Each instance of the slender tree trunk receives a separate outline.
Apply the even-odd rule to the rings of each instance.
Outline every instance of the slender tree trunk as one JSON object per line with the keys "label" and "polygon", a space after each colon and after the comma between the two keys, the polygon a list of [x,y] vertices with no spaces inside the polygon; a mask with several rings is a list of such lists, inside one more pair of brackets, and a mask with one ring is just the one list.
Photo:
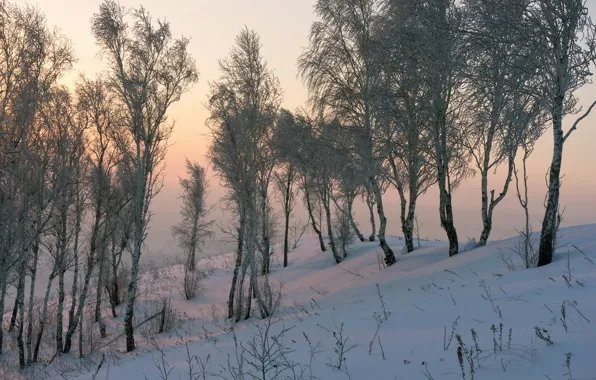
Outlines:
{"label": "slender tree trunk", "polygon": [[45,324],[47,320],[48,312],[48,305],[50,297],[52,284],[56,276],[56,267],[55,265],[49,278],[44,298],[43,305],[43,309],[41,314],[40,321],[39,329],[37,333],[37,338],[35,342],[35,345],[32,362],[38,362],[38,356],[41,343],[44,331]]}
{"label": "slender tree trunk", "polygon": [[555,109],[553,113],[553,130],[554,144],[553,155],[549,173],[549,183],[545,214],[542,224],[540,239],[538,267],[549,265],[552,261],[554,250],[554,242],[556,238],[557,221],[559,206],[560,184],[560,176],[562,161],[564,138],[562,127],[562,120],[564,96],[558,96],[555,101]]}
{"label": "slender tree trunk", "polygon": [[372,242],[376,240],[376,224],[374,212],[374,202],[370,197],[368,194],[367,197],[366,202],[369,210],[369,214],[371,226],[371,233],[368,239],[371,243]]}
{"label": "slender tree trunk", "polygon": [[26,339],[26,349],[27,353],[28,363],[32,363],[33,356],[32,353],[33,326],[34,320],[34,306],[35,292],[36,278],[39,255],[39,236],[35,241],[34,245],[32,249],[33,257],[31,271],[31,279],[29,299],[28,310],[28,321]]}
{"label": "slender tree trunk", "polygon": [[124,321],[125,334],[126,338],[126,352],[130,352],[135,349],[134,330],[133,324],[134,320],[134,304],[136,296],[138,277],[139,265],[141,250],[142,238],[141,233],[135,237],[134,252],[132,256],[131,273],[127,291],[127,296],[126,309]]}
{"label": "slender tree trunk", "polygon": [[[58,305],[56,331],[56,349],[59,354],[63,349],[63,318],[65,294],[65,283],[64,279],[66,270],[67,238],[67,208],[66,199],[64,199],[60,213],[60,227],[57,252],[58,258],[58,277],[59,281],[58,286]],[[77,302],[73,298],[72,302]]]}
{"label": "slender tree trunk", "polygon": [[[79,324],[79,319],[82,319],[83,311],[89,289],[90,281],[93,273],[95,262],[95,254],[97,251],[98,239],[101,217],[101,201],[96,206],[95,219],[93,227],[92,234],[90,241],[90,249],[88,254],[86,271],[82,289],[76,310],[76,314],[71,307],[72,318],[69,322],[69,326],[65,338],[65,342],[63,350],[64,353],[69,353],[72,345],[72,338]],[[78,231],[75,237],[75,249],[77,249],[78,235]],[[79,255],[75,252],[75,258]],[[74,281],[75,284],[77,282],[76,277]],[[101,278],[97,281],[101,282]]]}
{"label": "slender tree trunk", "polygon": [[306,184],[306,179],[305,181],[304,190],[307,209],[312,226],[313,230],[317,234],[320,245],[321,251],[325,253],[326,249],[322,235],[321,230],[317,227],[316,220],[314,216],[312,208],[312,204],[310,200],[310,195],[309,190]]}
{"label": "slender tree trunk", "polygon": [[[243,254],[244,235],[245,221],[244,213],[245,212],[241,211],[239,221],[239,226],[237,232],[237,243],[235,263],[230,291],[228,297],[228,317],[229,319],[233,318],[234,314],[234,301],[238,278],[239,273],[241,269]],[[242,297],[242,294],[239,295]]]}
{"label": "slender tree trunk", "polygon": [[102,338],[106,338],[106,327],[104,322],[102,318],[101,308],[102,302],[102,293],[104,285],[104,270],[106,264],[105,261],[105,243],[106,237],[104,233],[103,243],[100,249],[99,266],[99,270],[97,283],[96,294],[95,317],[95,321],[98,323],[99,327],[100,334]]}
{"label": "slender tree trunk", "polygon": [[[401,227],[404,238],[406,250],[408,253],[414,251],[413,236],[413,217],[409,220],[412,207],[408,208],[408,200],[407,200],[403,184],[399,177],[398,169],[393,158],[389,160],[393,174],[394,180],[394,184],[400,198],[400,215]],[[416,197],[411,195],[415,195],[417,190],[416,184],[417,180],[412,181],[411,174],[410,179],[409,195],[410,205],[415,207]],[[414,204],[412,205],[412,198],[414,198]],[[414,182],[414,187],[411,186]]]}
{"label": "slender tree trunk", "polygon": [[[19,363],[20,369],[24,369],[26,365],[25,348],[23,339],[24,327],[24,311],[25,307],[24,303],[25,295],[25,280],[20,281],[17,289],[17,294],[16,298],[18,302],[18,321],[17,344],[19,352]],[[22,256],[19,270],[20,276],[23,280],[26,275],[27,266],[28,258],[28,253],[27,249],[23,249]]]}
{"label": "slender tree trunk", "polygon": [[364,243],[365,239],[361,232],[360,232],[356,223],[353,217],[353,207],[354,197],[352,196],[348,198],[348,214],[350,222],[351,225],[355,233],[360,241]]}
{"label": "slender tree trunk", "polygon": [[335,245],[333,232],[332,225],[332,221],[330,205],[329,197],[330,199],[329,188],[328,190],[329,185],[325,185],[325,189],[323,189],[321,196],[323,204],[325,211],[328,234],[329,244],[331,248],[335,264],[341,264],[342,258],[337,251],[336,245]]}
{"label": "slender tree trunk", "polygon": [[57,352],[62,352],[63,348],[63,312],[65,295],[64,286],[64,272],[63,265],[59,264],[60,268],[58,274],[58,302],[56,332],[56,348]]}
{"label": "slender tree trunk", "polygon": [[[18,311],[19,303],[18,298],[15,298],[12,312],[9,326],[8,330],[9,332],[14,331],[15,327],[16,329],[16,324],[18,316]],[[20,288],[22,283],[24,283],[25,279],[21,276],[19,276],[18,284],[17,285],[17,289]]]}
{"label": "slender tree trunk", "polygon": [[284,268],[288,266],[288,262],[289,242],[288,240],[289,236],[289,227],[291,208],[292,185],[293,173],[293,167],[291,164],[288,171],[287,180],[285,185],[284,204],[285,223],[284,234],[284,261],[283,266]]}
{"label": "slender tree trunk", "polygon": [[263,245],[263,253],[262,251],[263,261],[262,266],[261,275],[266,275],[270,273],[270,249],[269,226],[269,221],[267,198],[267,187],[261,191],[261,215],[262,221],[261,226],[261,230]]}
{"label": "slender tree trunk", "polygon": [[[5,259],[3,258],[0,268],[1,272],[0,273],[0,288],[1,286],[0,293],[0,310],[4,311],[5,301],[7,286],[7,276],[8,272],[5,268]],[[4,329],[0,327],[0,354],[4,353],[3,352],[3,347]],[[2,255],[8,255],[5,251]]]}
{"label": "slender tree trunk", "polygon": [[[242,260],[242,265],[241,269],[240,280],[237,284],[236,308],[235,315],[235,321],[238,322],[241,320],[244,303],[244,287],[246,275],[247,269],[248,271],[249,261],[253,258],[249,258],[249,252],[247,247],[244,253]],[[248,297],[250,298],[251,296],[249,293]]]}
{"label": "slender tree trunk", "polygon": [[451,192],[447,190],[449,186],[448,181],[448,173],[444,170],[439,170],[439,177],[440,205],[439,205],[441,225],[446,232],[449,243],[449,257],[453,256],[457,254],[459,249],[457,233],[454,225]]}
{"label": "slender tree trunk", "polygon": [[401,204],[400,211],[400,216],[402,227],[402,231],[404,238],[405,246],[408,253],[414,251],[414,227],[415,209],[417,200],[416,193],[416,189],[409,191],[409,201],[407,201],[404,193],[402,188],[397,188],[400,195]]}
{"label": "slender tree trunk", "polygon": [[69,319],[68,330],[74,325],[76,325],[75,317],[75,313],[77,308],[77,302],[81,302],[81,300],[77,298],[79,287],[78,281],[79,275],[79,257],[77,251],[73,251],[74,255],[74,260],[73,281],[71,293],[71,306],[69,312]]}
{"label": "slender tree trunk", "polygon": [[[117,317],[116,308],[120,303],[119,291],[118,274],[119,261],[116,252],[116,244],[115,240],[112,241],[111,256],[111,270],[112,274],[111,279],[111,284],[105,286],[109,287],[110,306],[111,304],[112,317],[115,318]],[[123,254],[121,250],[120,255]]]}
{"label": "slender tree trunk", "polygon": [[247,298],[244,317],[243,315],[242,319],[244,320],[248,320],[249,319],[251,315],[252,303],[252,297],[256,298],[256,289],[255,289],[253,281],[251,280],[249,284],[248,296]]}
{"label": "slender tree trunk", "polygon": [[385,255],[385,262],[387,266],[393,265],[396,261],[395,255],[391,249],[388,245],[385,238],[385,233],[387,222],[384,211],[381,190],[375,178],[373,176],[369,179],[374,193],[377,207],[377,213],[379,217],[380,223],[378,235],[380,245]]}
{"label": "slender tree trunk", "polygon": [[78,344],[79,358],[82,358],[84,353],[83,346],[83,339],[84,335],[83,328],[83,324],[84,318],[82,317],[80,318],[79,319],[79,329]]}
{"label": "slender tree trunk", "polygon": [[486,171],[482,171],[482,214],[483,228],[478,242],[478,246],[485,246],[488,240],[492,227],[492,218],[495,207],[503,200],[506,195],[513,176],[515,154],[508,159],[508,173],[502,191],[497,198],[494,198],[494,190],[491,191],[490,201],[488,200],[487,189],[488,167]]}

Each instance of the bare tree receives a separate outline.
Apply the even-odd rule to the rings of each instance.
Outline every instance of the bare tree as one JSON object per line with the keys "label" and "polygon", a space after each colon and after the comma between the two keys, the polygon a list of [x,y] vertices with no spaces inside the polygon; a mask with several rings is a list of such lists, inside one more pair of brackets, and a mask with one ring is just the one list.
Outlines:
{"label": "bare tree", "polygon": [[379,181],[382,158],[379,154],[375,140],[378,136],[377,129],[379,121],[374,115],[373,108],[378,68],[374,58],[374,30],[377,26],[376,21],[378,8],[374,0],[318,0],[315,6],[315,13],[321,19],[312,24],[309,40],[309,47],[300,57],[298,61],[299,72],[305,81],[310,92],[310,102],[317,111],[323,113],[327,112],[344,124],[357,126],[362,129],[365,138],[362,142],[363,146],[359,149],[363,165],[374,194],[380,222],[379,233],[379,242],[384,252],[387,265],[395,264],[395,255],[385,240],[386,220],[382,197],[382,191]]}
{"label": "bare tree", "polygon": [[524,225],[518,232],[522,241],[518,254],[522,257],[525,267],[529,268],[537,264],[535,253],[534,242],[532,238],[533,229],[531,225],[529,214],[528,179],[527,166],[527,161],[534,150],[535,144],[545,131],[546,119],[545,110],[541,108],[541,104],[535,102],[532,98],[528,96],[527,102],[521,102],[513,105],[509,111],[513,116],[517,122],[517,139],[523,152],[521,163],[521,176],[517,164],[513,172],[515,179],[517,198],[524,212]]}
{"label": "bare tree", "polygon": [[[167,122],[167,111],[198,79],[195,62],[188,52],[189,39],[185,38],[173,39],[169,23],[161,20],[154,23],[149,13],[143,8],[126,10],[113,0],[106,0],[100,5],[99,12],[92,16],[92,32],[109,66],[108,82],[125,109],[125,126],[121,136],[125,137],[118,142],[123,155],[133,163],[134,170],[133,175],[134,179],[132,205],[133,241],[131,272],[128,290],[125,323],[126,349],[131,352],[135,347],[133,328],[134,304],[136,296],[140,255],[150,216],[149,206],[152,199],[162,188],[162,174],[161,169],[165,154],[167,141],[174,125]],[[128,14],[131,18],[133,27],[125,21]]]}
{"label": "bare tree", "polygon": [[182,204],[180,213],[181,219],[178,225],[173,227],[173,233],[186,256],[186,264],[187,271],[194,272],[196,265],[196,253],[204,242],[205,239],[213,236],[213,231],[210,229],[214,222],[213,220],[207,220],[210,210],[207,206],[206,200],[208,187],[208,182],[206,176],[205,169],[198,164],[191,162],[187,159],[186,164],[187,178],[181,178],[179,181],[182,191],[180,197]]}
{"label": "bare tree", "polygon": [[[110,192],[110,184],[118,158],[114,143],[114,130],[121,121],[114,97],[108,90],[108,84],[101,79],[90,80],[82,78],[77,88],[79,115],[84,123],[88,123],[90,130],[88,134],[89,145],[87,159],[89,170],[88,181],[90,198],[93,215],[84,277],[81,292],[78,299],[73,296],[68,329],[66,333],[63,351],[70,352],[73,336],[83,315],[84,306],[86,302],[93,273],[97,263],[99,270],[96,296],[95,319],[99,326],[102,337],[106,335],[105,326],[101,318],[101,296],[103,288],[103,271],[105,267],[104,259],[107,246],[107,217]],[[74,293],[78,275],[75,270],[75,280],[73,286]]]}
{"label": "bare tree", "polygon": [[[513,177],[514,165],[519,143],[518,139],[519,133],[529,121],[525,120],[520,122],[520,110],[524,110],[530,99],[526,95],[535,84],[535,75],[526,71],[524,61],[526,56],[538,56],[540,52],[519,40],[518,28],[511,26],[523,23],[524,6],[527,0],[495,1],[481,1],[471,0],[466,3],[467,18],[466,29],[469,48],[477,58],[471,61],[467,76],[469,85],[468,90],[470,97],[468,103],[469,122],[462,132],[462,140],[481,178],[481,211],[483,226],[478,245],[483,247],[488,240],[492,227],[493,214],[496,207],[505,197]],[[502,189],[495,197],[495,189],[489,191],[489,173],[502,165],[506,165],[506,174]]]}
{"label": "bare tree", "polygon": [[[230,317],[235,314],[236,321],[243,317],[242,308],[244,278],[246,271],[250,269],[250,283],[249,292],[254,294],[257,301],[257,306],[262,316],[267,316],[271,311],[262,299],[258,279],[258,263],[256,254],[260,251],[263,261],[261,273],[266,274],[269,270],[270,239],[269,186],[275,162],[272,141],[273,129],[281,100],[281,92],[278,79],[268,67],[262,56],[260,39],[254,31],[243,29],[236,39],[236,46],[232,48],[229,58],[219,62],[221,77],[211,84],[208,106],[210,113],[208,123],[212,136],[209,156],[216,172],[229,188],[228,199],[233,204],[238,221],[235,237],[237,244],[236,261],[228,303],[228,313]],[[235,300],[238,306],[234,313],[234,304]],[[237,287],[240,292],[236,297]]]}
{"label": "bare tree", "polygon": [[296,185],[298,174],[296,166],[296,155],[294,151],[295,131],[297,130],[294,116],[288,110],[282,110],[278,119],[275,132],[274,142],[280,166],[281,166],[275,174],[275,181],[277,192],[280,194],[284,218],[284,231],[283,266],[288,267],[289,238],[290,218],[295,205],[295,200],[298,195]]}
{"label": "bare tree", "polygon": [[300,176],[300,186],[302,190],[304,203],[307,209],[308,214],[310,223],[314,231],[318,238],[321,252],[325,252],[326,248],[321,231],[321,224],[316,222],[321,219],[319,210],[321,209],[315,206],[320,205],[320,201],[317,196],[313,192],[312,186],[312,182],[304,172],[301,172],[299,176]]}
{"label": "bare tree", "polygon": [[[37,179],[28,176],[34,172],[26,167],[39,167],[36,161],[39,145],[43,141],[35,127],[39,107],[46,98],[51,87],[64,72],[70,69],[73,59],[73,55],[69,44],[57,30],[52,31],[48,28],[44,15],[32,6],[19,6],[3,0],[0,4],[0,24],[2,28],[0,35],[0,176],[1,180],[0,193],[0,309],[4,309],[6,291],[12,270],[18,267],[18,296],[15,302],[16,310],[20,307],[24,307],[24,278],[29,255],[48,219],[29,218],[30,212],[39,204],[38,195],[43,188],[38,181],[44,177],[42,172]],[[23,324],[19,330],[20,366],[25,366],[24,351],[22,347]],[[0,331],[0,351],[2,353],[3,331]],[[47,202],[45,208],[53,204]],[[20,309],[22,318],[24,310]]]}
{"label": "bare tree", "polygon": [[376,53],[382,65],[380,70],[382,79],[378,85],[378,91],[383,95],[375,106],[382,121],[382,130],[385,137],[384,150],[387,157],[385,166],[388,180],[396,189],[400,198],[400,216],[406,249],[409,253],[414,250],[414,222],[416,211],[417,200],[437,179],[434,166],[428,152],[431,140],[429,130],[431,115],[428,109],[429,93],[426,89],[424,72],[418,60],[413,57],[412,45],[416,43],[418,30],[413,27],[416,16],[409,15],[407,10],[408,2],[395,1],[389,0],[386,4],[382,26],[379,30],[379,46]]}
{"label": "bare tree", "polygon": [[542,53],[537,56],[545,58],[534,61],[531,68],[537,71],[540,78],[540,84],[534,88],[537,98],[544,103],[552,119],[553,142],[553,156],[549,170],[548,191],[545,214],[542,224],[538,266],[548,265],[552,261],[559,209],[560,182],[564,143],[588,115],[596,105],[596,100],[574,121],[569,130],[563,131],[563,118],[567,115],[579,112],[574,92],[590,81],[590,67],[596,59],[596,27],[589,16],[585,0],[538,0],[528,4],[526,11],[529,27],[525,29],[524,38],[531,43]]}
{"label": "bare tree", "polygon": [[405,56],[417,63],[428,99],[426,112],[430,115],[428,122],[428,131],[430,142],[429,157],[434,163],[439,191],[439,212],[441,225],[446,232],[449,242],[449,256],[458,254],[458,239],[453,216],[452,195],[462,179],[469,174],[467,151],[462,148],[460,137],[461,125],[466,122],[463,116],[467,100],[464,94],[466,74],[469,53],[465,36],[462,31],[465,23],[465,18],[461,3],[453,0],[404,1],[399,8],[401,12],[400,18],[405,24],[404,30],[408,35]]}
{"label": "bare tree", "polygon": [[[328,244],[331,249],[334,260],[337,265],[343,258],[339,253],[334,241],[332,204],[334,184],[341,162],[340,151],[335,145],[335,135],[341,131],[341,124],[336,120],[325,120],[322,116],[314,118],[305,113],[297,114],[296,121],[297,127],[300,131],[295,141],[297,148],[297,161],[299,170],[304,178],[303,188],[307,202],[307,207],[315,194],[322,207],[327,231]],[[314,227],[315,221],[311,204],[309,214]],[[319,235],[321,244],[323,248],[322,235]],[[320,221],[321,231],[323,227]]]}

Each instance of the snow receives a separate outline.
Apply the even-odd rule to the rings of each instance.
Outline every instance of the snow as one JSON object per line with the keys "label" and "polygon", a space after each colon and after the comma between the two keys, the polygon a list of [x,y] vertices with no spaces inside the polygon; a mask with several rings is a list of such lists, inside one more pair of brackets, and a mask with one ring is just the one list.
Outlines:
{"label": "snow", "polygon": [[[398,257],[398,262],[390,268],[383,268],[379,260],[377,242],[358,242],[351,247],[349,257],[339,265],[333,265],[331,252],[319,252],[317,239],[305,237],[298,248],[289,254],[289,268],[281,268],[279,255],[273,260],[270,282],[282,286],[283,301],[272,328],[272,334],[291,327],[282,339],[292,361],[308,366],[312,359],[305,336],[315,345],[320,342],[311,367],[313,378],[328,380],[343,379],[462,379],[462,371],[458,359],[458,341],[454,335],[448,349],[444,347],[451,334],[451,326],[457,319],[456,334],[460,334],[466,348],[475,350],[471,330],[476,332],[481,353],[475,359],[475,378],[484,380],[511,379],[596,379],[596,224],[563,229],[555,261],[547,267],[509,271],[502,261],[501,254],[518,259],[509,249],[514,246],[515,238],[492,243],[449,258],[447,245],[442,242],[422,242],[422,247]],[[208,362],[209,371],[225,378],[233,378],[226,370],[236,357],[233,335],[246,347],[265,322],[255,317],[231,327],[223,318],[233,266],[233,255],[227,254],[203,260],[198,265],[211,271],[201,297],[187,302],[180,295],[182,268],[175,265],[146,272],[141,280],[143,297],[139,304],[170,295],[181,320],[177,328],[159,335],[154,343],[139,339],[140,348],[129,354],[119,353],[119,363],[102,365],[95,379],[161,379],[157,366],[166,364],[170,379],[188,379],[187,348],[191,355]],[[337,346],[330,331],[342,325],[346,346],[357,345],[346,354],[345,368],[341,372],[328,364],[337,360],[334,350]],[[390,314],[379,330],[380,343],[375,341],[369,356],[369,345],[377,326],[373,315],[383,315],[379,291]],[[536,336],[535,327],[547,330],[554,343],[550,346]],[[388,242],[395,252],[400,252],[404,242],[396,237],[389,237]],[[68,378],[93,379],[96,365],[87,372]],[[562,324],[561,305],[565,304],[567,332]],[[118,320],[109,321],[114,335],[119,327]],[[571,353],[570,377],[565,362],[567,353]],[[469,365],[464,357],[465,378],[470,380]],[[568,285],[563,275],[568,276],[568,259],[572,277]],[[293,378],[287,370],[278,379]],[[311,379],[309,369],[303,379]]]}

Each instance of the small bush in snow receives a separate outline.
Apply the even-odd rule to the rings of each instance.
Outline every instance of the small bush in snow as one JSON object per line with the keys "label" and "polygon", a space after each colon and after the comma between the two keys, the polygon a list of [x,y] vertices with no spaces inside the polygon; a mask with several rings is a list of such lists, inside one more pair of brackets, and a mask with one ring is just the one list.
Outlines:
{"label": "small bush in snow", "polygon": [[184,270],[183,287],[183,295],[187,301],[194,298],[202,292],[203,288],[203,280],[207,277],[206,273],[197,268],[191,270],[186,265]]}
{"label": "small bush in snow", "polygon": [[336,243],[340,249],[343,257],[347,257],[348,249],[352,244],[354,240],[354,236],[350,222],[350,219],[348,214],[342,210],[338,209],[336,211],[336,217],[334,223],[334,227]]}
{"label": "small bush in snow", "polygon": [[464,251],[469,251],[474,249],[478,247],[478,243],[475,238],[469,238],[464,248]]}

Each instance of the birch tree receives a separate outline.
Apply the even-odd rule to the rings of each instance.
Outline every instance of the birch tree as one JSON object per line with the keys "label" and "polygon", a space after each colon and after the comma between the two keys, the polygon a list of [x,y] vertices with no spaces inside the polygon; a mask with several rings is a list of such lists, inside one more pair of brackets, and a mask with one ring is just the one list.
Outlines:
{"label": "birch tree", "polygon": [[[73,299],[68,328],[66,334],[63,352],[70,352],[73,336],[83,315],[83,311],[91,285],[91,278],[97,263],[99,268],[96,298],[95,318],[98,323],[101,336],[105,337],[106,333],[100,310],[101,300],[105,250],[107,243],[107,209],[111,177],[116,166],[117,154],[113,140],[113,129],[117,127],[120,121],[117,107],[113,95],[108,92],[107,85],[102,79],[90,80],[82,78],[77,88],[79,114],[81,119],[90,126],[88,135],[89,145],[86,159],[89,169],[87,184],[92,212],[92,219],[84,278],[77,306]],[[75,283],[78,276],[75,272]]]}
{"label": "birch tree", "polygon": [[384,252],[387,265],[395,264],[395,256],[385,239],[387,221],[383,207],[382,192],[379,181],[382,159],[377,152],[376,133],[378,121],[373,112],[378,66],[375,61],[373,52],[376,43],[374,39],[378,16],[376,2],[372,0],[318,0],[315,6],[315,13],[319,19],[311,27],[308,49],[298,59],[299,72],[309,89],[310,102],[318,113],[329,113],[345,125],[356,125],[364,131],[366,145],[362,151],[361,159],[367,170],[370,186],[374,193],[380,224],[378,234],[380,245]]}
{"label": "birch tree", "polygon": [[[228,302],[228,315],[238,320],[243,317],[243,291],[245,270],[250,270],[249,294],[254,294],[257,301],[257,306],[262,316],[268,316],[271,311],[261,296],[261,291],[258,281],[258,265],[256,253],[260,251],[263,259],[262,273],[267,274],[270,244],[269,239],[269,224],[268,189],[274,165],[270,160],[271,154],[271,135],[281,101],[281,91],[278,79],[268,67],[261,53],[261,44],[258,35],[253,31],[244,28],[236,38],[236,44],[231,50],[228,58],[219,61],[221,77],[211,84],[208,105],[210,116],[208,123],[212,136],[209,156],[216,172],[229,189],[228,198],[234,206],[238,218],[237,229],[233,234],[237,243],[235,267]],[[234,311],[235,301],[237,306]]]}
{"label": "birch tree", "polygon": [[[469,89],[469,124],[462,134],[463,143],[470,154],[475,167],[481,178],[481,212],[483,228],[478,241],[478,246],[485,246],[492,228],[493,214],[496,207],[505,197],[512,181],[515,161],[519,144],[517,140],[519,133],[529,121],[520,123],[519,114],[511,109],[523,109],[528,102],[527,94],[535,84],[535,75],[524,70],[524,60],[529,56],[539,56],[540,52],[521,40],[518,31],[523,22],[526,0],[498,1],[477,1],[473,0],[466,3],[469,22],[466,23],[466,31],[470,50],[474,52],[474,58],[470,62],[468,73]],[[505,178],[500,191],[495,197],[495,189],[489,191],[489,173],[497,170],[499,166],[505,166]]]}
{"label": "birch tree", "polygon": [[275,175],[275,182],[277,191],[280,195],[284,219],[283,267],[288,267],[289,237],[289,231],[291,214],[295,206],[295,202],[297,195],[297,183],[298,172],[296,163],[295,142],[297,127],[293,114],[286,110],[281,110],[276,126],[274,138],[274,144],[276,148],[276,153],[278,157],[278,169]]}
{"label": "birch tree", "polygon": [[378,58],[382,64],[381,69],[382,79],[378,85],[379,91],[383,95],[377,105],[377,112],[381,115],[383,136],[385,136],[384,148],[386,157],[385,170],[388,180],[397,190],[400,200],[400,217],[406,250],[410,252],[414,250],[414,222],[418,198],[431,186],[436,183],[435,169],[428,153],[431,140],[429,130],[432,115],[428,108],[430,92],[425,81],[425,73],[420,62],[416,58],[416,46],[419,42],[421,30],[415,15],[408,12],[408,2],[398,1],[387,1],[379,37],[380,47],[377,51]]}
{"label": "birch tree", "polygon": [[[0,1],[0,82],[0,284],[0,309],[4,309],[8,278],[17,263],[20,269],[27,265],[31,245],[37,240],[48,219],[36,224],[32,232],[27,226],[31,225],[30,213],[37,202],[39,188],[37,179],[30,180],[27,165],[35,166],[36,145],[43,141],[34,129],[36,118],[40,105],[57,79],[72,66],[73,56],[69,43],[57,30],[51,32],[43,14],[31,6],[20,6],[4,1]],[[25,270],[20,270],[19,287],[17,292],[24,297],[24,282]],[[22,326],[19,326],[20,346],[22,354]],[[2,353],[3,331],[0,331],[0,351]],[[15,305],[23,306],[24,302],[17,297]],[[20,366],[24,367],[24,357],[20,354]],[[30,163],[28,156],[35,160]],[[28,189],[33,184],[35,189]]]}
{"label": "birch tree", "polygon": [[[530,27],[523,37],[536,46],[542,59],[534,61],[534,68],[538,73],[541,82],[536,88],[536,96],[543,102],[551,117],[553,137],[553,155],[548,174],[548,189],[545,212],[541,230],[538,266],[543,266],[551,263],[554,251],[554,244],[558,222],[560,188],[561,184],[561,170],[564,144],[596,105],[596,101],[592,101],[584,111],[577,107],[578,100],[574,92],[591,81],[590,66],[596,61],[596,28],[589,15],[586,0],[536,0],[528,5],[526,12]],[[563,131],[563,120],[566,115],[580,113],[567,131]]]}
{"label": "birch tree", "polygon": [[[169,23],[162,20],[153,21],[149,13],[143,8],[127,10],[114,1],[106,0],[101,4],[98,12],[92,17],[92,32],[109,66],[108,77],[110,88],[114,91],[125,110],[125,127],[127,131],[127,140],[120,142],[121,153],[133,162],[134,171],[133,175],[134,181],[132,202],[133,246],[131,254],[131,271],[128,289],[125,320],[126,350],[131,352],[135,347],[133,328],[134,304],[136,296],[140,256],[150,217],[149,207],[152,199],[160,191],[162,184],[162,165],[173,124],[167,120],[167,111],[198,79],[195,62],[188,52],[189,39],[185,38],[173,38]],[[129,16],[133,26],[126,21]]]}
{"label": "birch tree", "polygon": [[207,220],[210,210],[207,206],[208,184],[205,169],[196,162],[192,162],[186,159],[186,169],[187,177],[179,179],[179,183],[182,190],[180,197],[182,204],[180,214],[181,220],[178,225],[173,227],[173,233],[180,247],[186,256],[186,271],[194,271],[196,267],[196,254],[205,240],[213,235],[211,227],[215,221]]}
{"label": "birch tree", "polygon": [[449,242],[449,256],[458,254],[458,237],[454,222],[452,196],[462,179],[471,173],[468,166],[468,153],[462,148],[460,131],[465,124],[465,107],[467,100],[464,95],[466,86],[466,77],[468,57],[467,41],[463,32],[465,19],[461,3],[451,0],[427,0],[416,2],[412,1],[404,2],[401,8],[405,31],[409,34],[406,57],[418,63],[424,88],[428,95],[427,110],[429,116],[428,129],[430,141],[428,155],[433,163],[439,189],[439,213],[441,224],[447,235]]}

